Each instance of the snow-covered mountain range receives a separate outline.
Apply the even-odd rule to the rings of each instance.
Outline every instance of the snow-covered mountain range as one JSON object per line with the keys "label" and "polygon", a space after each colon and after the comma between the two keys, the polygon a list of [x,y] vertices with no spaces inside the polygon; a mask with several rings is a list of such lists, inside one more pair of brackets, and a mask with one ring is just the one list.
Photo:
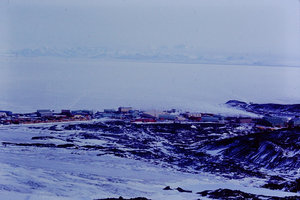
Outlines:
{"label": "snow-covered mountain range", "polygon": [[197,52],[196,49],[182,45],[177,45],[173,47],[160,47],[158,48],[141,50],[113,49],[106,47],[84,47],[62,48],[51,48],[47,47],[35,48],[15,49],[5,53],[4,55],[22,57],[50,57],[73,58],[82,58],[105,59],[129,60],[134,61],[161,62],[191,63],[225,64],[234,65],[247,65],[280,66],[284,65],[293,66],[299,66],[300,61],[295,58],[291,58],[288,60],[279,56],[266,56],[246,54],[231,54],[203,53]]}

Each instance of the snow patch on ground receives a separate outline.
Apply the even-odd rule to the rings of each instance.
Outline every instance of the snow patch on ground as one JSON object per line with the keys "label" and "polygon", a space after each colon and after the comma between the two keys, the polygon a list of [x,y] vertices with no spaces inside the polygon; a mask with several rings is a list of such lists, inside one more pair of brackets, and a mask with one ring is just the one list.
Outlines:
{"label": "snow patch on ground", "polygon": [[[196,199],[201,197],[195,193],[205,190],[214,190],[220,188],[225,188],[247,192],[255,194],[278,196],[292,196],[296,193],[277,191],[262,188],[258,188],[262,183],[261,179],[253,178],[248,178],[237,180],[227,179],[223,177],[207,173],[194,174],[177,171],[173,169],[152,164],[142,161],[108,155],[97,156],[98,151],[92,150],[88,151],[76,149],[52,148],[42,148],[19,146],[4,146],[1,142],[29,142],[33,136],[42,136],[48,134],[52,131],[46,130],[35,129],[28,126],[9,126],[0,128],[0,198],[6,199],[91,199],[122,196],[126,198],[141,196],[153,199],[164,199],[168,200],[185,199]],[[192,190],[194,193],[181,193],[176,190],[166,191],[162,189],[168,185],[173,189],[180,187],[187,190]],[[97,141],[88,139],[84,142],[102,144],[101,141]],[[212,151],[208,151],[212,154],[217,154],[218,152]],[[158,148],[161,145],[157,143]]]}

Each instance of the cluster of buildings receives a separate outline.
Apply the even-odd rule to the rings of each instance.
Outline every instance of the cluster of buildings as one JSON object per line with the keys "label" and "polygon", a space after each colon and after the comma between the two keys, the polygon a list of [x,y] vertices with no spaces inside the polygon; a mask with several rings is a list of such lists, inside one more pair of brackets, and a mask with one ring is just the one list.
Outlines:
{"label": "cluster of buildings", "polygon": [[205,122],[224,123],[224,117],[220,115],[207,114],[201,113],[195,113],[185,112],[183,113],[179,112],[175,109],[173,109],[165,111],[145,111],[135,110],[131,108],[133,107],[119,107],[117,110],[113,109],[106,109],[105,108],[103,112],[96,112],[95,114],[95,118],[102,118],[106,117],[116,119],[120,119],[130,121],[134,123],[146,123],[153,122],[151,123],[158,122],[156,123],[163,122],[178,122],[176,123],[185,122]]}
{"label": "cluster of buildings", "polygon": [[57,113],[52,110],[48,110],[47,109],[43,110],[37,110],[36,112],[30,113],[13,113],[10,111],[0,111],[0,124],[8,125],[11,124],[27,124],[40,123],[61,122],[74,121],[89,120],[93,119],[93,112],[88,110],[78,110],[74,111],[66,110],[62,110],[61,112]]}
{"label": "cluster of buildings", "polygon": [[249,124],[261,128],[275,128],[300,127],[300,117],[287,118],[283,117],[267,115],[261,118],[239,117],[228,117],[207,113],[203,113],[179,112],[175,109],[164,111],[144,111],[136,110],[131,107],[120,107],[117,109],[105,109],[102,111],[94,112],[90,110],[62,110],[58,113],[51,110],[37,110],[37,112],[20,114],[21,113],[13,113],[10,111],[0,111],[0,124],[20,124],[43,123],[56,122],[79,121],[86,121],[88,120],[105,118],[116,119],[127,121],[134,123],[181,123],[203,123],[226,124]]}

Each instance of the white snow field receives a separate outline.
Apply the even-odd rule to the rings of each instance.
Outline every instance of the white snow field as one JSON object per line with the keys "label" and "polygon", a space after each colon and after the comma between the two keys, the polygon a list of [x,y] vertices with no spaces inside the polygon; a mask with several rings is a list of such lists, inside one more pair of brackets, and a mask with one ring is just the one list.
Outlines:
{"label": "white snow field", "polygon": [[[173,169],[160,166],[141,161],[107,155],[97,156],[97,150],[90,151],[75,149],[51,148],[12,146],[6,146],[1,142],[29,142],[33,136],[40,136],[52,134],[50,130],[35,129],[29,127],[39,126],[46,127],[51,125],[34,125],[0,126],[0,199],[10,200],[21,199],[19,200],[58,199],[92,199],[123,196],[121,197],[130,198],[141,196],[156,200],[167,199],[173,200],[192,199],[197,199],[201,197],[196,192],[221,188],[236,189],[246,192],[265,195],[276,196],[288,196],[295,195],[295,193],[291,193],[266,189],[258,188],[259,185],[263,184],[262,180],[255,178],[247,178],[239,180],[232,180],[211,174],[206,173],[196,174],[185,173]],[[176,190],[167,191],[162,189],[167,186],[174,188],[180,187],[187,190],[192,190],[194,193],[181,193]],[[77,131],[69,131],[67,134],[75,133]],[[60,144],[59,141],[52,141],[55,144]]]}

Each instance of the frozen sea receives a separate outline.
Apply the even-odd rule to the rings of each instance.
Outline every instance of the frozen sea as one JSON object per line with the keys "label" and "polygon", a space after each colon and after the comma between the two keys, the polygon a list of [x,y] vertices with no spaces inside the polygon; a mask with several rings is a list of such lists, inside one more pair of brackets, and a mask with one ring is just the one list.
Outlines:
{"label": "frozen sea", "polygon": [[153,63],[125,61],[111,61],[92,59],[77,59],[47,58],[1,57],[0,62],[0,109],[18,112],[31,112],[37,109],[89,109],[100,110],[104,108],[116,108],[120,106],[130,106],[140,109],[165,109],[174,108],[186,110],[223,113],[232,111],[222,106],[227,100],[234,99],[258,103],[300,103],[300,67],[287,67],[222,65],[200,64]]}

